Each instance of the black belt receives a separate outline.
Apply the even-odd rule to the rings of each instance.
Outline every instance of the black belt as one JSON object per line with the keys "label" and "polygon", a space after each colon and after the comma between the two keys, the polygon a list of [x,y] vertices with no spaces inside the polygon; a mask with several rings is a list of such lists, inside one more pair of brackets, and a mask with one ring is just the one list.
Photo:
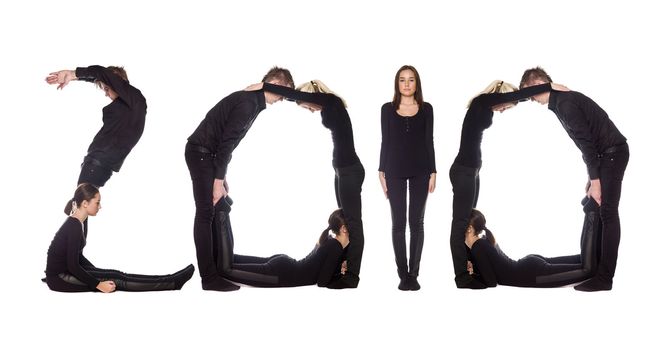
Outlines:
{"label": "black belt", "polygon": [[202,153],[210,154],[214,153],[207,148],[202,146],[190,143],[187,143],[186,146],[186,151],[192,151]]}
{"label": "black belt", "polygon": [[625,143],[621,145],[616,145],[608,148],[603,151],[602,153],[604,154],[615,153],[629,150],[628,147],[627,143]]}

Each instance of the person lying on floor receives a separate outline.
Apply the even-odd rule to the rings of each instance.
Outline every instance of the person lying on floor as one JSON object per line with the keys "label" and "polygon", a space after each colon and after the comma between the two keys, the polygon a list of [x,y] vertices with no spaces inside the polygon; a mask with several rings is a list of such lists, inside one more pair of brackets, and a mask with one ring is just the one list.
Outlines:
{"label": "person lying on floor", "polygon": [[[499,285],[522,287],[558,287],[580,282],[591,277],[597,264],[597,260],[594,256],[594,248],[597,240],[596,232],[599,228],[598,208],[593,201],[587,201],[584,207],[587,217],[583,227],[581,254],[549,258],[534,254],[528,255],[516,261],[505,255],[496,242],[494,235],[486,226],[486,219],[480,211],[473,208],[465,235],[465,244],[470,250],[471,260],[468,264],[469,273],[488,287]],[[586,244],[585,238],[590,239]],[[483,237],[479,236],[484,233]]]}
{"label": "person lying on floor", "polygon": [[264,258],[244,255],[234,254],[233,249],[233,235],[228,210],[218,212],[216,223],[221,241],[218,254],[219,268],[223,277],[235,282],[256,287],[291,287],[312,285],[316,284],[320,287],[333,287],[332,283],[345,273],[345,263],[343,262],[344,250],[349,244],[349,235],[342,209],[337,209],[329,216],[328,225],[321,234],[319,239],[313,250],[304,258],[300,260],[296,260],[284,254],[279,254]]}

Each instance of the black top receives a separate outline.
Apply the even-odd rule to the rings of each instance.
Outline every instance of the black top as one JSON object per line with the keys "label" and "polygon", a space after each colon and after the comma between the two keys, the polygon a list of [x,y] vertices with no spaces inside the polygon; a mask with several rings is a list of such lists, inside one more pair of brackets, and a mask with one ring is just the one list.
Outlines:
{"label": "black top", "polygon": [[108,86],[118,94],[118,98],[103,108],[103,125],[94,138],[88,149],[88,156],[101,162],[113,170],[118,172],[127,156],[140,139],[144,129],[147,106],[146,100],[140,91],[112,71],[104,67],[95,65],[86,68],[80,67],[76,69],[77,79],[90,82],[99,81]]}
{"label": "black top", "polygon": [[95,290],[100,281],[89,274],[84,268],[87,266],[92,267],[93,265],[83,256],[82,251],[86,244],[87,230],[81,222],[76,218],[72,217],[68,217],[56,234],[49,247],[47,255],[47,263],[45,272],[47,276],[55,276],[61,273],[67,273],[72,275],[90,287]]}
{"label": "black top", "polygon": [[436,173],[435,156],[433,140],[433,107],[425,101],[414,116],[405,117],[398,114],[392,103],[385,103],[381,109],[381,126],[382,136],[379,171],[385,172],[385,176],[404,177]]}
{"label": "black top", "polygon": [[256,91],[237,91],[222,99],[209,111],[204,119],[188,139],[190,143],[204,147],[216,154],[215,161],[215,179],[224,179],[227,172],[227,166],[231,160],[233,151],[244,137],[260,112],[266,108],[265,96],[262,90]]}
{"label": "black top", "polygon": [[335,168],[340,168],[353,165],[360,162],[355,150],[352,125],[349,115],[342,100],[337,96],[333,94],[323,93],[309,93],[296,90],[283,86],[264,83],[262,88],[269,92],[277,94],[293,100],[307,102],[316,104],[322,107],[321,114],[322,124],[331,131],[333,143],[333,158],[332,163]]}
{"label": "black top", "polygon": [[527,286],[535,283],[535,275],[529,273],[524,269],[520,268],[518,262],[510,258],[504,254],[497,244],[495,248],[487,239],[478,239],[472,246],[471,251],[474,267],[478,271],[484,282],[489,287],[494,287],[498,284],[513,286]]}
{"label": "black top", "polygon": [[325,287],[333,278],[334,274],[339,273],[339,268],[342,262],[343,252],[343,248],[338,239],[330,238],[318,247],[316,246],[306,257],[296,262],[294,271],[292,275],[294,285],[309,285],[316,284],[321,287]]}
{"label": "black top", "polygon": [[605,149],[626,143],[626,139],[619,131],[610,119],[605,111],[590,98],[576,91],[563,92],[557,91],[551,91],[548,108],[555,113],[570,137],[581,151],[590,179],[599,179],[600,160],[597,155],[603,153]]}
{"label": "black top", "polygon": [[455,160],[456,163],[471,168],[480,168],[482,164],[481,151],[481,145],[484,130],[491,126],[494,113],[492,107],[496,105],[521,100],[542,93],[547,92],[551,90],[550,84],[541,84],[512,92],[504,93],[496,93],[482,94],[474,98],[471,102],[464,119],[461,134],[460,145],[459,152]]}

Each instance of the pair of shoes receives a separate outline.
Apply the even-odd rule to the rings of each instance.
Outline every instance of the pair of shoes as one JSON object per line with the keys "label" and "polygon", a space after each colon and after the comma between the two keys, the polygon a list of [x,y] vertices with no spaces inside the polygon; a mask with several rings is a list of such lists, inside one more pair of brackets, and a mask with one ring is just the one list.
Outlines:
{"label": "pair of shoes", "polygon": [[417,276],[409,275],[407,279],[407,284],[408,290],[415,291],[421,290],[420,289],[421,287],[417,280]]}
{"label": "pair of shoes", "polygon": [[355,275],[349,273],[344,275],[338,279],[327,285],[327,288],[334,289],[338,289],[357,288],[359,281],[359,277]]}
{"label": "pair of shoes", "polygon": [[471,289],[484,289],[488,287],[483,283],[469,274],[467,273],[455,277],[455,281],[457,288],[464,289],[462,288]]}
{"label": "pair of shoes", "polygon": [[174,288],[176,290],[180,290],[185,283],[190,280],[191,276],[192,277],[195,270],[194,266],[190,263],[186,268],[173,274],[174,282],[175,283]]}
{"label": "pair of shoes", "polygon": [[240,289],[240,287],[219,276],[215,276],[210,279],[202,279],[202,289],[205,290],[220,291],[224,292],[233,291]]}
{"label": "pair of shoes", "polygon": [[574,287],[575,290],[580,291],[588,292],[603,291],[608,291],[612,289],[613,282],[604,281],[601,277],[596,276]]}

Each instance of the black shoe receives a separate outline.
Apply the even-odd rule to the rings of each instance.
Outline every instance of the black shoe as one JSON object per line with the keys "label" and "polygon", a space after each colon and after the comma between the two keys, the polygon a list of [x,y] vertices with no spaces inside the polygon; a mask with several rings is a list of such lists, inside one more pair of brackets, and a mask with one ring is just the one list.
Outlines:
{"label": "black shoe", "polygon": [[351,274],[345,274],[340,278],[327,285],[327,288],[334,289],[338,289],[357,288],[359,281],[359,277]]}
{"label": "black shoe", "polygon": [[408,276],[407,281],[407,285],[410,291],[416,291],[420,290],[421,287],[417,280],[417,276]]}
{"label": "black shoe", "polygon": [[398,288],[399,290],[406,291],[410,290],[410,287],[408,283],[408,278],[402,278],[399,283]]}
{"label": "black shoe", "polygon": [[215,276],[215,277],[209,280],[207,279],[206,281],[202,280],[202,289],[205,290],[220,291],[224,292],[233,291],[240,289],[239,285],[234,284],[219,276]]}
{"label": "black shoe", "polygon": [[602,279],[598,277],[594,277],[574,287],[575,290],[580,291],[588,292],[603,291],[608,291],[612,289],[612,282],[607,282]]}
{"label": "black shoe", "polygon": [[455,278],[455,281],[457,288],[478,289],[484,289],[488,287],[485,284],[475,278],[471,275],[466,273],[467,274],[460,275]]}
{"label": "black shoe", "polygon": [[180,271],[174,274],[173,275],[175,283],[175,290],[180,290],[185,283],[192,277],[195,270],[194,266],[191,264],[187,266],[187,267]]}

